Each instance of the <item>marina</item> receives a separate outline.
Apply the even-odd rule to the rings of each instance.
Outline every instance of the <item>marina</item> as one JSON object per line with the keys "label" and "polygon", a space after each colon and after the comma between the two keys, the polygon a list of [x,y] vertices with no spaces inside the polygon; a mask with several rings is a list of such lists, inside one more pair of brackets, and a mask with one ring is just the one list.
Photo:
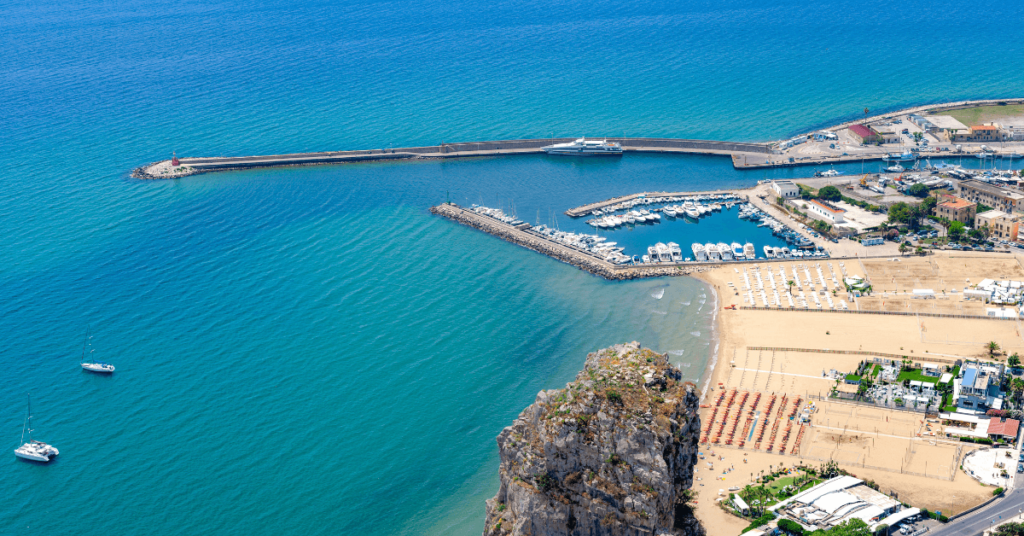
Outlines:
{"label": "marina", "polygon": [[[612,280],[687,274],[695,267],[763,261],[770,259],[827,258],[829,254],[786,224],[752,205],[741,190],[708,193],[638,194],[616,198],[599,206],[591,205],[587,213],[595,218],[584,221],[577,219],[564,229],[556,224],[530,224],[500,209],[476,205],[464,208],[451,202],[432,207],[431,212],[469,226],[575,266],[596,275]],[[668,238],[678,235],[701,239],[686,246]],[[740,241],[733,237],[717,236],[739,232],[757,237]],[[718,222],[716,226],[704,229],[697,223],[703,218]],[[594,230],[588,233],[581,224]]]}

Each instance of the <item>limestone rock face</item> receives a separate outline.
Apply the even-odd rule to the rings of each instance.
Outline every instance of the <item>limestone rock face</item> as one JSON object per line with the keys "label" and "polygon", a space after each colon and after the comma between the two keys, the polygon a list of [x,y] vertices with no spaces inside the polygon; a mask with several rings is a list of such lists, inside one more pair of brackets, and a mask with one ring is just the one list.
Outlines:
{"label": "limestone rock face", "polygon": [[700,429],[698,414],[699,399],[692,384],[680,382],[681,372],[667,362],[667,357],[632,343],[611,347],[588,355],[584,369],[564,389],[543,391],[497,439],[500,453],[500,489],[495,497],[487,501],[484,536],[514,535],[533,536],[563,535],[586,536],[623,535],[650,536],[689,535],[704,536],[705,532],[686,503],[693,480]]}

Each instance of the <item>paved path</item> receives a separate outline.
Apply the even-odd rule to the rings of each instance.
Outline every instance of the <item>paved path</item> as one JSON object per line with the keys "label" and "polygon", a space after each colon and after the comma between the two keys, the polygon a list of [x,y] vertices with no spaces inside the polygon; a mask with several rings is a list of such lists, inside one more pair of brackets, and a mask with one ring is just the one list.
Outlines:
{"label": "paved path", "polygon": [[1024,488],[1017,488],[1007,494],[1002,498],[979,510],[929,532],[929,536],[971,536],[979,534],[990,527],[1012,517],[1019,515],[1024,508]]}

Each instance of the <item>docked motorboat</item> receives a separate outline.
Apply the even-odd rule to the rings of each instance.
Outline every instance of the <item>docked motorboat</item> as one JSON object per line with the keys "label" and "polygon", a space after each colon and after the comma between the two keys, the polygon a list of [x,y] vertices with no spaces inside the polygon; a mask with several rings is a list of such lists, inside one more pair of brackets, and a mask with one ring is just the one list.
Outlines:
{"label": "docked motorboat", "polygon": [[901,173],[907,170],[902,166],[898,164],[893,165],[885,168],[885,171],[892,173]]}
{"label": "docked motorboat", "polygon": [[733,260],[732,251],[728,245],[724,243],[718,243],[717,247],[722,260],[727,261]]}
{"label": "docked motorboat", "polygon": [[771,247],[767,245],[763,247],[764,254],[765,252],[765,257],[769,259],[775,258],[775,256],[774,249]]}
{"label": "docked motorboat", "polygon": [[[28,401],[28,413],[23,426],[23,431],[21,440],[23,444],[14,451],[15,455],[20,458],[44,463],[50,461],[52,457],[58,456],[59,452],[56,448],[44,442],[32,439],[32,433],[33,431],[31,421],[32,417],[30,395]],[[28,441],[24,442],[26,431],[28,435]]]}
{"label": "docked motorboat", "polygon": [[738,260],[745,258],[745,254],[742,245],[736,242],[732,242],[731,246],[733,257]]}
{"label": "docked motorboat", "polygon": [[744,254],[747,259],[754,259],[756,255],[756,251],[754,245],[751,243],[744,243]]}
{"label": "docked motorboat", "polygon": [[699,219],[700,215],[700,214],[696,208],[690,208],[685,210],[686,215],[690,217],[691,219],[695,220]]}
{"label": "docked motorboat", "polygon": [[694,256],[694,260],[700,262],[708,260],[708,255],[705,249],[704,245],[697,243],[693,243],[691,247]]}
{"label": "docked motorboat", "polygon": [[907,151],[902,152],[904,153],[889,153],[884,156],[883,160],[887,162],[909,162],[914,161],[918,158],[914,153]]}
{"label": "docked motorboat", "polygon": [[672,262],[679,262],[683,260],[680,246],[676,243],[672,242],[667,243]]}
{"label": "docked motorboat", "polygon": [[675,218],[676,217],[676,213],[673,207],[665,207],[662,212],[667,216],[671,218]]}
{"label": "docked motorboat", "polygon": [[562,143],[541,147],[547,154],[558,155],[581,156],[621,156],[623,152],[621,144],[608,142],[607,140],[586,140],[585,137],[568,143]]}
{"label": "docked motorboat", "polygon": [[705,250],[709,261],[721,260],[722,256],[719,250],[717,245],[712,243],[706,243],[705,246]]}

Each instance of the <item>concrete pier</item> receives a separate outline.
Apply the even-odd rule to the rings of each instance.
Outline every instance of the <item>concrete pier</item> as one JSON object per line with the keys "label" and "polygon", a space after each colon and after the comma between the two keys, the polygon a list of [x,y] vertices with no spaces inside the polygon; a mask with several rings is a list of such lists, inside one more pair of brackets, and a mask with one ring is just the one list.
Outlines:
{"label": "concrete pier", "polygon": [[[171,166],[169,161],[161,161],[143,166],[133,171],[133,177],[145,179],[178,178],[189,175],[218,171],[287,166],[335,164],[365,161],[407,159],[439,159],[485,157],[543,153],[542,147],[553,144],[571,142],[574,138],[552,138],[451,143],[444,143],[434,146],[348,151],[338,151],[255,156],[209,158],[180,158],[180,166]],[[770,150],[768,144],[658,138],[617,138],[609,137],[604,139],[622,144],[624,152],[712,155],[730,157],[746,155],[749,160],[764,162]]]}
{"label": "concrete pier", "polygon": [[591,211],[634,199],[642,196],[647,197],[689,197],[693,196],[725,194],[734,195],[744,195],[734,189],[728,190],[674,192],[644,192],[626,195],[569,209],[564,213],[571,217],[580,217],[588,215]]}

